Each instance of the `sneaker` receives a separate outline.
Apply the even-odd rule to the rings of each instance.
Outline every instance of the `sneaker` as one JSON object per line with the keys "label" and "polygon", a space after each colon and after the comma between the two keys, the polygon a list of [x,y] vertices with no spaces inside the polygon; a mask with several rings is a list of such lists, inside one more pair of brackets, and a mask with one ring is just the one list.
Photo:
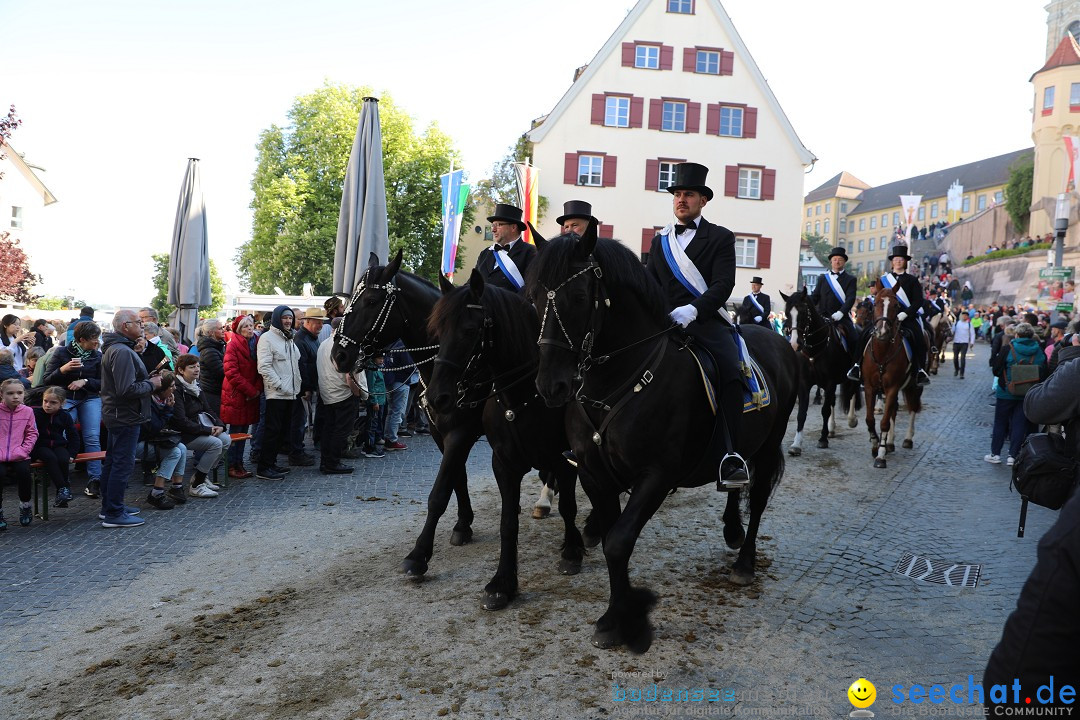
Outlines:
{"label": "sneaker", "polygon": [[[137,516],[141,512],[140,508],[124,505],[124,514],[132,516]],[[104,520],[105,516],[104,511],[98,514],[98,520]]]}
{"label": "sneaker", "polygon": [[218,497],[218,493],[210,489],[205,482],[202,484],[190,487],[188,493],[190,496],[198,498],[207,498]]}
{"label": "sneaker", "polygon": [[380,438],[376,440],[376,445],[383,445],[385,444],[385,440],[384,438]]}
{"label": "sneaker", "polygon": [[275,472],[284,476],[290,472],[291,472],[291,468],[284,466],[278,466],[276,463],[271,465],[271,469]]}
{"label": "sneaker", "polygon": [[373,447],[366,447],[363,451],[364,457],[369,458],[381,458],[385,457],[385,452],[377,446]]}
{"label": "sneaker", "polygon": [[392,442],[387,442],[384,447],[385,450],[395,451],[400,450],[407,450],[407,445],[399,441],[394,441]]}
{"label": "sneaker", "polygon": [[32,507],[20,507],[20,516],[19,520],[21,525],[25,527],[31,524],[33,517]]}
{"label": "sneaker", "polygon": [[64,487],[57,491],[57,494],[55,503],[55,507],[59,507],[64,508],[68,507],[68,504],[73,498],[70,488]]}
{"label": "sneaker", "polygon": [[212,480],[208,477],[203,480],[201,485],[206,487],[210,490],[216,492],[220,491],[222,489],[222,485],[217,484],[211,481]]}
{"label": "sneaker", "polygon": [[270,480],[278,480],[282,479],[286,476],[273,467],[262,469],[257,469],[255,476],[257,479]]}
{"label": "sneaker", "polygon": [[313,466],[315,463],[315,458],[306,452],[302,452],[295,454],[291,454],[288,461],[290,466],[301,467]]}
{"label": "sneaker", "polygon": [[1013,466],[1015,462],[1015,461],[1014,457],[1010,456],[1008,456],[1006,461],[1006,465],[1009,466]]}
{"label": "sneaker", "polygon": [[94,498],[100,498],[100,481],[95,479],[90,479],[84,489],[84,493],[87,497]]}
{"label": "sneaker", "polygon": [[323,465],[320,466],[320,472],[324,474],[350,474],[354,472],[354,469],[339,462],[335,465],[331,466]]}
{"label": "sneaker", "polygon": [[413,433],[407,429],[401,429],[397,432],[399,437],[413,437]]}
{"label": "sneaker", "polygon": [[118,516],[113,516],[106,518],[102,518],[101,526],[105,528],[117,528],[134,527],[139,526],[145,523],[144,519],[127,514],[122,514]]}
{"label": "sneaker", "polygon": [[425,427],[418,427],[414,429],[415,435],[429,435],[430,431]]}
{"label": "sneaker", "polygon": [[150,493],[147,498],[148,503],[160,510],[166,510],[174,508],[175,504],[165,492],[156,496],[152,493]]}
{"label": "sneaker", "polygon": [[170,487],[166,492],[170,499],[177,505],[186,503],[186,497],[183,486],[179,487]]}
{"label": "sneaker", "polygon": [[1001,460],[1000,456],[995,454],[988,454],[984,456],[984,461],[993,464],[1000,464]]}

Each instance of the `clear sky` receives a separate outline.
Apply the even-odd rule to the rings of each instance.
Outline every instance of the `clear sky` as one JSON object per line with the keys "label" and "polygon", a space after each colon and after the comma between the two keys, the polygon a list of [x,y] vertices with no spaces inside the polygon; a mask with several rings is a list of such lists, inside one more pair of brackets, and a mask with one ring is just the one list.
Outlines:
{"label": "clear sky", "polygon": [[[472,178],[481,177],[535,118],[549,112],[571,82],[574,69],[589,62],[634,4],[633,0],[547,0],[529,3],[490,0],[377,2],[373,0],[178,0],[170,3],[140,0],[0,0],[4,55],[0,68],[0,108],[14,103],[24,123],[11,140],[29,162],[46,168],[42,178],[60,201],[44,211],[44,232],[56,241],[49,247],[28,246],[34,269],[45,277],[40,293],[73,294],[94,304],[143,304],[152,297],[150,253],[167,252],[187,156],[200,157],[211,253],[228,284],[237,289],[232,257],[251,231],[250,184],[259,130],[284,120],[293,99],[328,80],[385,90],[423,126],[435,121],[457,142]],[[843,169],[874,185],[1030,146],[1032,91],[1028,78],[1045,61],[1046,0],[908,0],[902,4],[858,0],[725,0],[724,5],[802,140],[820,160],[806,178],[807,191]]]}

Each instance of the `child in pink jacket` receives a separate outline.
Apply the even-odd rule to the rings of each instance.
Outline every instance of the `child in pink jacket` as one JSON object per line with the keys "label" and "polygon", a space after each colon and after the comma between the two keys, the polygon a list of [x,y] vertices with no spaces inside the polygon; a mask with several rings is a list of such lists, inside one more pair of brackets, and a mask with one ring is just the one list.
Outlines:
{"label": "child in pink jacket", "polygon": [[[33,411],[23,403],[25,390],[20,380],[10,379],[0,384],[0,452],[0,488],[9,474],[13,474],[17,482],[20,501],[20,525],[27,526],[32,522],[30,454],[37,440],[38,432]],[[5,530],[7,526],[0,506],[0,531]]]}

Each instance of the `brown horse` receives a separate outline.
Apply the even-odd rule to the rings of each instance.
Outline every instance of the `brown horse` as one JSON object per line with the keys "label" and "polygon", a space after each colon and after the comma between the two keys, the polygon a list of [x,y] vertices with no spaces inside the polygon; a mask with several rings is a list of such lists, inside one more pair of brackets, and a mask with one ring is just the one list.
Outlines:
{"label": "brown horse", "polygon": [[938,315],[930,322],[933,329],[932,338],[932,360],[933,374],[937,374],[940,364],[946,361],[946,345],[952,341],[952,330],[955,319],[950,311]]}
{"label": "brown horse", "polygon": [[[916,414],[921,410],[922,388],[916,384],[911,372],[911,365],[905,349],[898,316],[900,309],[894,290],[882,287],[875,295],[874,308],[874,323],[870,340],[864,351],[862,362],[867,427],[870,435],[875,468],[886,468],[886,453],[895,450],[893,437],[898,407],[898,396],[902,390],[910,417],[909,433],[903,442],[903,448],[912,448]],[[874,415],[874,398],[880,392],[884,398],[884,411],[882,415],[880,438],[876,429]]]}

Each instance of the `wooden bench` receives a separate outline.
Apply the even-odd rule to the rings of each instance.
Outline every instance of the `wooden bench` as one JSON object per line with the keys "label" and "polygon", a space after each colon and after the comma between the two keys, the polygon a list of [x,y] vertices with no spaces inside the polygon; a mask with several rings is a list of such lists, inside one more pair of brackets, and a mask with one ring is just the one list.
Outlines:
{"label": "wooden bench", "polygon": [[[38,515],[44,520],[49,520],[49,487],[51,480],[46,472],[38,472],[36,481],[32,482],[33,492],[34,513]],[[107,456],[105,451],[79,453],[70,460],[71,464],[76,464],[102,460]],[[42,461],[35,461],[31,463],[31,470],[39,470],[45,467]],[[39,513],[39,496],[41,500]]]}
{"label": "wooden bench", "polygon": [[[231,443],[249,440],[254,436],[248,433],[233,433],[229,435]],[[228,451],[226,451],[225,456],[222,460],[225,466],[226,472],[226,477],[228,477],[229,464]],[[220,463],[213,468],[213,475],[212,482],[217,483],[219,478],[218,475],[218,467]]]}

